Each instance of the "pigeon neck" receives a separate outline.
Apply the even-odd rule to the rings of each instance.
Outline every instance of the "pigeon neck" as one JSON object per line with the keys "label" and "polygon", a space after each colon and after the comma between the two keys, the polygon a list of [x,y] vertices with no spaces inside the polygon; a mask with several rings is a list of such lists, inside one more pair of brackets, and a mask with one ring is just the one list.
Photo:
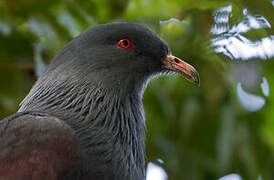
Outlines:
{"label": "pigeon neck", "polygon": [[[141,99],[142,93],[135,91],[131,94],[123,94],[124,88],[117,92],[117,89],[103,88],[95,84],[75,83],[67,81],[57,83],[53,80],[50,81],[41,79],[37,83],[23,102],[19,111],[36,111],[46,113],[57,117],[71,125],[75,131],[79,139],[80,149],[80,153],[85,164],[93,164],[96,162],[102,164],[108,164],[110,159],[112,165],[121,175],[120,177],[131,175],[140,176],[144,176],[145,142],[145,135],[144,128],[145,124],[143,107]],[[98,154],[97,159],[88,156],[90,154]],[[102,155],[111,154],[108,159]],[[96,145],[104,146],[97,149]]]}

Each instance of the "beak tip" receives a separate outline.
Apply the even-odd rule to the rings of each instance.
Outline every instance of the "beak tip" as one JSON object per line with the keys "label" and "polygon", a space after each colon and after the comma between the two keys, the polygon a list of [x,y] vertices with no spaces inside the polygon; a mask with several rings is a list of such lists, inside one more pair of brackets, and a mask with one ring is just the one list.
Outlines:
{"label": "beak tip", "polygon": [[200,87],[200,80],[199,80],[194,83],[199,87]]}
{"label": "beak tip", "polygon": [[199,87],[200,87],[200,80],[198,79],[194,81],[194,84]]}
{"label": "beak tip", "polygon": [[199,73],[195,70],[193,71],[192,72],[192,76],[193,80],[192,81],[195,85],[200,86],[200,80]]}

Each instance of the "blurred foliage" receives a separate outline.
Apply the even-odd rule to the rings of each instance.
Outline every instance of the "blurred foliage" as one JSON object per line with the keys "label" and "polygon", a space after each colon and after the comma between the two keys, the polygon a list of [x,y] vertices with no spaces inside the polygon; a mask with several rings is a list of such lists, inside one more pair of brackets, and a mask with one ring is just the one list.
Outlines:
{"label": "blurred foliage", "polygon": [[[246,7],[251,14],[258,14],[267,19],[270,25],[274,25],[274,13],[273,1],[269,0],[256,1],[248,0],[195,0],[115,0],[62,0],[58,1],[48,0],[0,0],[0,118],[3,118],[17,111],[19,104],[26,95],[45,66],[70,40],[88,28],[96,24],[117,20],[129,20],[145,24],[167,41],[175,55],[189,62],[199,71],[201,79],[201,86],[197,87],[187,82],[180,76],[161,77],[152,81],[145,93],[144,98],[147,120],[147,160],[160,164],[155,160],[161,158],[165,163],[160,165],[167,171],[169,179],[184,180],[217,179],[229,173],[238,173],[245,179],[258,179],[259,175],[264,180],[274,179],[274,97],[271,91],[268,97],[263,108],[255,112],[247,111],[241,104],[237,95],[237,82],[241,82],[248,91],[254,93],[260,93],[261,76],[266,77],[271,90],[274,86],[274,68],[273,57],[265,61],[254,57],[250,61],[232,60],[220,53],[216,53],[211,45],[211,41],[214,36],[210,31],[215,21],[213,15],[216,9],[232,5],[232,10],[228,26],[232,26],[240,22],[243,18],[243,11]],[[273,35],[273,28],[263,28],[250,30],[243,35],[254,40]],[[238,67],[255,67],[256,72],[243,71]],[[251,77],[254,82],[251,87],[245,81]],[[171,18],[177,18],[171,22],[165,22]],[[235,69],[241,73],[233,75]]]}

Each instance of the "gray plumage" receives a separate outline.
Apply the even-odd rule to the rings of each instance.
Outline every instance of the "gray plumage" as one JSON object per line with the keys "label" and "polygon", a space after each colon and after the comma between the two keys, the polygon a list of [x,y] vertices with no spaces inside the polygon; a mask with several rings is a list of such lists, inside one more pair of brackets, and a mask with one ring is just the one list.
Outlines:
{"label": "gray plumage", "polygon": [[[116,22],[93,27],[86,31],[69,43],[52,61],[46,71],[38,80],[22,103],[18,113],[0,121],[0,151],[8,152],[0,157],[0,180],[2,176],[11,180],[14,176],[13,171],[20,175],[21,179],[86,179],[139,180],[145,179],[145,123],[142,96],[148,82],[153,76],[171,70],[164,67],[162,59],[170,54],[168,46],[146,27],[134,23],[124,22]],[[117,48],[116,41],[124,37],[129,38],[134,42],[134,47],[130,49],[123,49]],[[16,153],[18,158],[8,158],[14,156],[12,149],[16,139],[13,135],[19,128],[18,141],[22,146]],[[7,143],[8,139],[12,139],[13,144]],[[35,163],[36,170],[30,170]],[[20,161],[22,169],[17,168]],[[191,69],[191,77],[192,77],[194,71]],[[46,159],[42,163],[40,159]]]}

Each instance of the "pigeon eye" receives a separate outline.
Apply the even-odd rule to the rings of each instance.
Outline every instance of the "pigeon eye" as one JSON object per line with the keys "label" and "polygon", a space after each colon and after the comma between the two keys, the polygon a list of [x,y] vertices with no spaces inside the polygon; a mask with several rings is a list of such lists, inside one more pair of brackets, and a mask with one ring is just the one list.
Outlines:
{"label": "pigeon eye", "polygon": [[116,44],[117,47],[123,49],[129,49],[133,47],[133,42],[130,38],[124,37],[126,38],[122,38],[119,40],[118,41]]}

